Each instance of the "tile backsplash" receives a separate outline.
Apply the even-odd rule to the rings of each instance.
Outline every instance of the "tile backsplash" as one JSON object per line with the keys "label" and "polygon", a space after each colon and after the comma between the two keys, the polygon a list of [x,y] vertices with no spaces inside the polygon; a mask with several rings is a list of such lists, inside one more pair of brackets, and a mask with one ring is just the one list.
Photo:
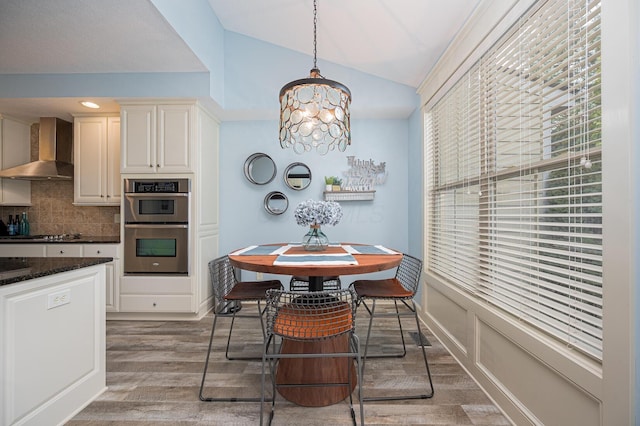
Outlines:
{"label": "tile backsplash", "polygon": [[[87,236],[120,236],[120,223],[114,223],[114,219],[121,210],[118,206],[73,206],[74,192],[73,181],[31,181],[31,195],[32,205],[27,207],[0,206],[0,217],[6,223],[9,215],[20,215],[26,211],[30,225],[31,235],[37,235],[81,234]],[[31,161],[38,159],[38,141],[39,123],[31,125]]]}

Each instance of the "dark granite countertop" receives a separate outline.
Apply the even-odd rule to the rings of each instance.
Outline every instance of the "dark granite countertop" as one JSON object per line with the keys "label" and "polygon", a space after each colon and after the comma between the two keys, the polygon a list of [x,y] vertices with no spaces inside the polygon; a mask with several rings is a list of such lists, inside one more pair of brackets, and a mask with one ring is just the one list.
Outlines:
{"label": "dark granite countertop", "polygon": [[38,258],[34,257],[22,258],[0,257],[0,286],[6,285],[63,272],[109,262],[114,259],[107,257],[102,258],[86,257],[50,258]]}
{"label": "dark granite countertop", "polygon": [[90,244],[116,244],[120,243],[120,238],[117,236],[86,236],[82,235],[76,236],[65,236],[64,238],[56,239],[51,239],[42,235],[34,235],[32,236],[0,236],[0,245],[5,243],[10,244],[20,243],[33,244],[53,243]]}

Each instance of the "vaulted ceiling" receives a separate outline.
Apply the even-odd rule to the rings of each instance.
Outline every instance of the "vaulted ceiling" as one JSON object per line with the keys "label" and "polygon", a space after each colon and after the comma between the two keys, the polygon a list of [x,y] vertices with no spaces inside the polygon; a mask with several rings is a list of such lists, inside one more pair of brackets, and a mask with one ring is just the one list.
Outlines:
{"label": "vaulted ceiling", "polygon": [[[0,5],[0,74],[134,73],[139,72],[199,72],[208,70],[166,20],[150,0],[1,0]],[[318,58],[416,88],[435,63],[481,0],[318,0]],[[236,32],[309,55],[313,55],[313,0],[207,0],[226,31]],[[79,110],[76,99],[0,99],[0,112],[38,116],[50,114],[54,109]]]}

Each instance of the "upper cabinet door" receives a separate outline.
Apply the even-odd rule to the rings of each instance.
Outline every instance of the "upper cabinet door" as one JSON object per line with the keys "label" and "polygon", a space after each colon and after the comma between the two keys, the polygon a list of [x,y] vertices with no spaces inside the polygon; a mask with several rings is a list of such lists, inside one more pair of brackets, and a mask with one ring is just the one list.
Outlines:
{"label": "upper cabinet door", "polygon": [[122,187],[120,170],[121,156],[121,145],[120,141],[121,135],[121,121],[120,117],[109,117],[107,123],[107,172],[108,170],[106,185],[108,198],[110,202],[119,205],[121,199]]}
{"label": "upper cabinet door", "polygon": [[[7,117],[0,117],[0,165],[2,169],[25,164],[30,161],[30,125]],[[31,182],[24,180],[5,179],[0,179],[0,205],[7,205],[26,206],[31,205]]]}
{"label": "upper cabinet door", "polygon": [[121,107],[121,133],[122,137],[121,144],[121,173],[155,173],[159,165],[156,160],[155,146],[156,142],[156,105],[128,105]]}
{"label": "upper cabinet door", "polygon": [[88,116],[74,118],[74,203],[85,205],[119,205],[121,196],[120,181],[120,117]]}
{"label": "upper cabinet door", "polygon": [[176,104],[144,105],[121,105],[122,144],[121,149],[122,154],[121,173],[187,173],[192,172],[191,159],[193,149],[194,119],[194,104]]}
{"label": "upper cabinet door", "polygon": [[107,149],[107,117],[75,117],[74,122],[74,203],[92,203],[101,204],[106,201],[106,186],[105,181],[107,173],[106,167]]}
{"label": "upper cabinet door", "polygon": [[159,168],[158,172],[171,173],[182,173],[191,171],[191,157],[193,134],[192,122],[193,112],[193,105],[158,105],[157,109],[158,117],[158,136],[156,152]]}

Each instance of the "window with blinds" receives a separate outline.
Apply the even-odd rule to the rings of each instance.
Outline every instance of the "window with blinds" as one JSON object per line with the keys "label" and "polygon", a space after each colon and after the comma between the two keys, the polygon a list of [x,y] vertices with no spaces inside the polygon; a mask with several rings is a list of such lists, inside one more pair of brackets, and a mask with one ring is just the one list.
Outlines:
{"label": "window with blinds", "polygon": [[600,67],[600,1],[549,0],[536,3],[440,100],[425,112],[425,134],[427,186],[427,266],[429,270],[491,304],[597,359],[602,357],[602,225]]}

